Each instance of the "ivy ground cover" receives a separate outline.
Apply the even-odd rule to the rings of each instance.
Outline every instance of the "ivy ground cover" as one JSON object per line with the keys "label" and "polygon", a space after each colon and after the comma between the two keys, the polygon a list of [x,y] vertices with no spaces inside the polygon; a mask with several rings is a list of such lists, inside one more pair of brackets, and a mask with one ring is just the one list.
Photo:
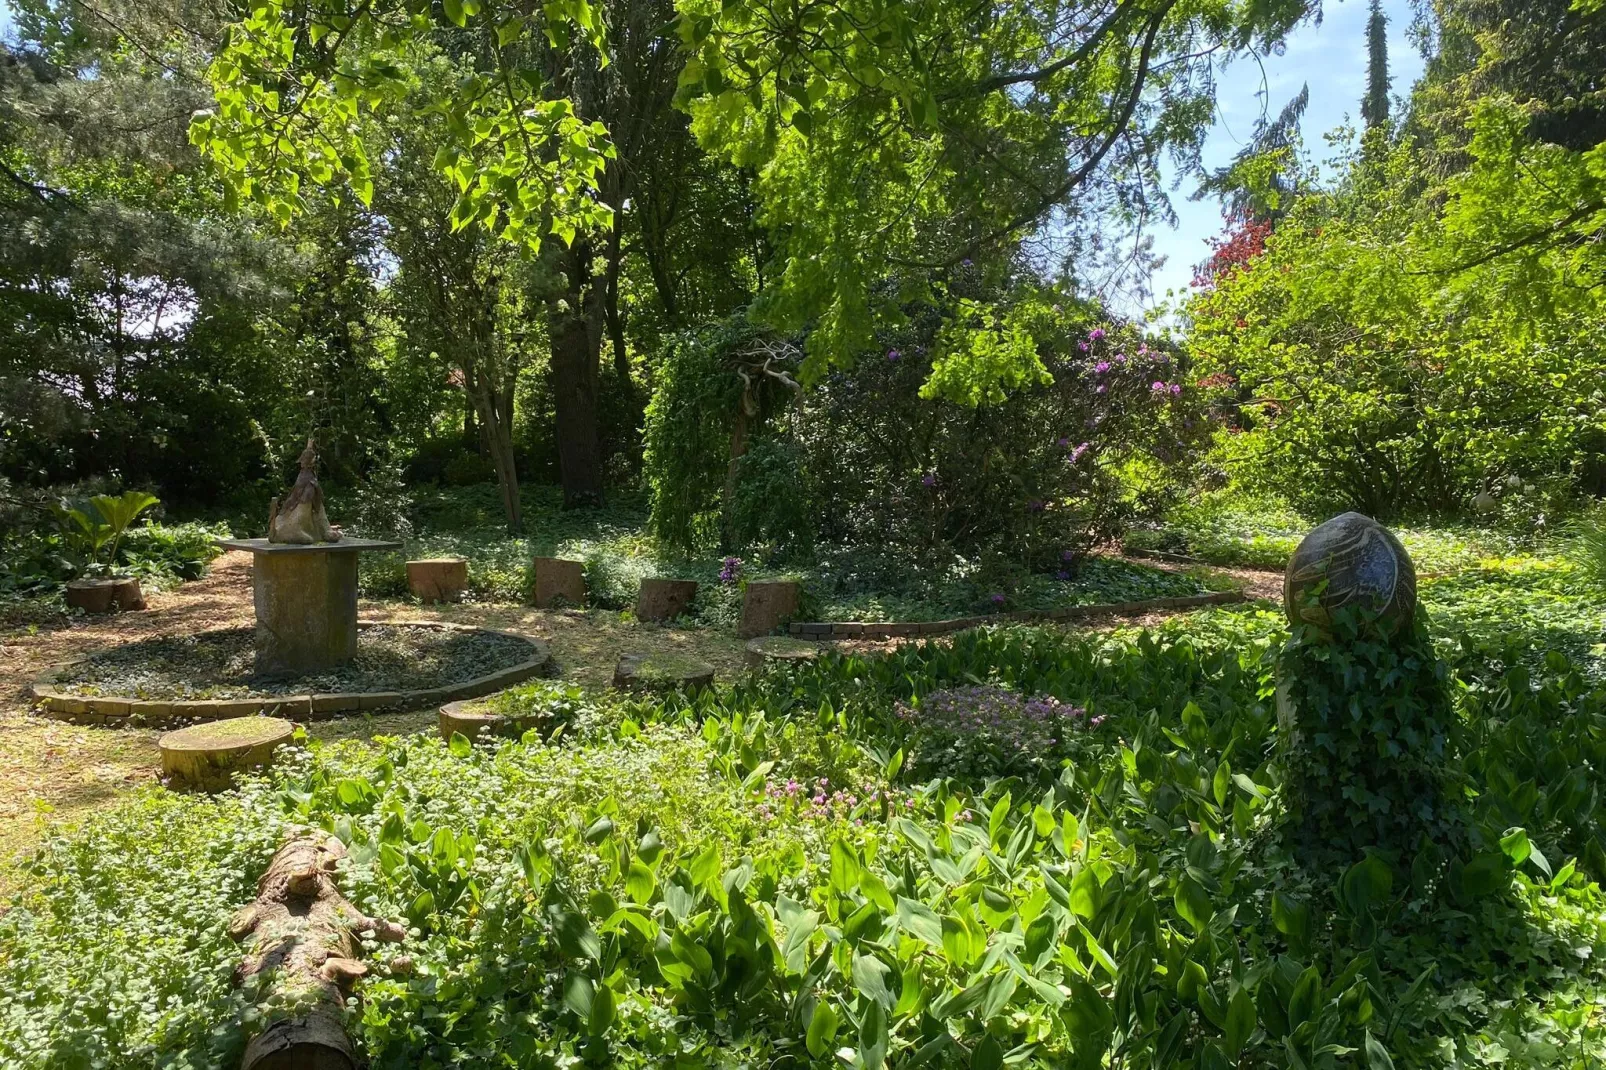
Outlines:
{"label": "ivy ground cover", "polygon": [[376,948],[350,1026],[375,1066],[1544,1066],[1589,1066],[1606,1052],[1595,1010],[1606,991],[1598,772],[1606,755],[1606,693],[1562,653],[1528,659],[1503,636],[1440,624],[1462,730],[1457,758],[1472,835],[1463,856],[1358,854],[1324,869],[1298,864],[1277,833],[1280,776],[1271,656],[1285,636],[1276,614],[1249,610],[1195,615],[1157,630],[1100,636],[1031,629],[984,630],[870,659],[833,657],[686,700],[578,702],[572,690],[530,688],[522,701],[554,706],[554,732],[490,748],[425,736],[315,747],[238,792],[210,799],[150,792],[45,845],[27,872],[28,887],[0,921],[0,1063],[22,1067],[230,1065],[263,1016],[287,1012],[229,984],[236,951],[224,924],[290,826],[328,827],[352,847],[340,884],[356,905],[409,926],[405,944]]}

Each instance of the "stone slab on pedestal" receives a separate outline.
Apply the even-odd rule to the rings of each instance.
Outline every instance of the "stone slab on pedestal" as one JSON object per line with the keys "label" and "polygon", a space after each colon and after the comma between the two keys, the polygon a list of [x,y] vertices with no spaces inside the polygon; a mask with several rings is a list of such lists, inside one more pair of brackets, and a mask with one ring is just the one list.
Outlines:
{"label": "stone slab on pedestal", "polygon": [[357,554],[365,550],[400,550],[401,543],[361,539],[343,539],[337,542],[305,545],[272,543],[265,539],[219,540],[223,547],[253,552],[253,582],[256,625],[256,671],[265,674],[307,674],[343,664],[355,656],[357,641]]}
{"label": "stone slab on pedestal", "polygon": [[561,601],[573,606],[582,606],[585,600],[584,564],[580,561],[541,557],[535,557],[534,562],[534,603],[537,608],[551,608]]}
{"label": "stone slab on pedestal", "polygon": [[456,558],[410,560],[405,564],[410,592],[426,603],[458,600],[467,588],[467,560]]}
{"label": "stone slab on pedestal", "polygon": [[656,578],[644,578],[640,583],[636,608],[637,620],[662,622],[673,620],[687,611],[696,595],[699,586],[696,581]]}
{"label": "stone slab on pedestal", "polygon": [[797,613],[801,597],[801,584],[795,581],[774,580],[770,581],[750,581],[746,586],[737,634],[739,638],[750,638],[771,633]]}

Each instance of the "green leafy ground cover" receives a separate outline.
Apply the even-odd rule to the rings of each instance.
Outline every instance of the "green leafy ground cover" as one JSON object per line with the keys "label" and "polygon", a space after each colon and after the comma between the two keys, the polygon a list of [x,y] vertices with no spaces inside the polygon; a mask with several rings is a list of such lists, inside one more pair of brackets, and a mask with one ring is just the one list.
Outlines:
{"label": "green leafy ground cover", "polygon": [[722,578],[729,560],[716,554],[688,557],[665,553],[646,532],[646,502],[625,495],[604,510],[562,511],[555,488],[526,489],[524,509],[532,535],[510,539],[500,527],[500,505],[491,486],[421,494],[416,504],[416,533],[409,537],[404,555],[365,555],[361,566],[364,595],[397,598],[407,593],[403,557],[462,556],[468,560],[470,596],[487,601],[522,601],[531,589],[533,556],[556,556],[585,561],[590,601],[605,608],[631,609],[642,577],[667,576],[696,580],[702,585],[691,616],[696,624],[729,626],[740,612],[740,579],[801,578],[806,588],[805,615],[828,620],[911,621],[949,618],[981,613],[1127,601],[1201,593],[1228,585],[1203,569],[1180,574],[1114,558],[1089,557],[1053,573],[1000,570],[958,559],[945,569],[914,568],[906,558],[860,547],[821,550],[807,561],[740,560],[735,578]]}
{"label": "green leafy ground cover", "polygon": [[[631,701],[537,686],[507,699],[514,705],[562,704],[563,734],[488,747],[418,735],[379,743],[320,745],[239,792],[210,799],[150,792],[45,844],[0,929],[0,1063],[25,1067],[228,1065],[265,1008],[227,983],[236,952],[222,928],[290,824],[319,824],[352,845],[340,884],[357,905],[411,926],[405,945],[378,947],[351,1025],[375,1066],[801,1066],[1588,1067],[1606,1057],[1597,1009],[1606,993],[1600,770],[1606,769],[1606,690],[1562,651],[1600,625],[1552,566],[1515,565],[1482,578],[1427,583],[1423,594],[1455,687],[1457,773],[1466,830],[1460,854],[1356,855],[1324,869],[1298,865],[1276,829],[1281,807],[1272,656],[1287,635],[1280,613],[1255,606],[1198,613],[1154,629],[1087,635],[1048,629],[986,629],[872,658],[831,656],[688,699]],[[1541,635],[1567,641],[1544,653],[1513,590],[1568,598]],[[398,953],[412,957],[411,974],[381,968]]]}
{"label": "green leafy ground cover", "polygon": [[[1327,516],[1305,516],[1282,501],[1231,489],[1206,493],[1171,508],[1163,520],[1128,532],[1121,542],[1128,552],[1178,555],[1211,564],[1282,570],[1302,537]],[[1468,525],[1393,526],[1421,573],[1445,573],[1476,565],[1483,558],[1513,553],[1534,540],[1523,540]]]}

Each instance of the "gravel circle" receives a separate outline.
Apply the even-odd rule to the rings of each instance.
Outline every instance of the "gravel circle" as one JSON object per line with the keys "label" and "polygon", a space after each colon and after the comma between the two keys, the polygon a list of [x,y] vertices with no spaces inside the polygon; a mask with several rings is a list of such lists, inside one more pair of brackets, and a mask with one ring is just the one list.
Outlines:
{"label": "gravel circle", "polygon": [[335,669],[307,675],[262,675],[255,672],[254,628],[237,628],[144,640],[96,653],[60,672],[54,685],[62,693],[86,696],[110,695],[159,700],[248,698],[311,693],[413,691],[456,685],[518,664],[531,658],[531,644],[519,637],[472,629],[442,629],[402,624],[377,624],[360,627],[357,653],[352,661]]}

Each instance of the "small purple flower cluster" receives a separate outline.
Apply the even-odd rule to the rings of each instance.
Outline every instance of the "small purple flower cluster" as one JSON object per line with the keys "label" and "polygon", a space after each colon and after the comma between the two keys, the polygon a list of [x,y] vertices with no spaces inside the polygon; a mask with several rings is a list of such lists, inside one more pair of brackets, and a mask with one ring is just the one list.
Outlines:
{"label": "small purple flower cluster", "polygon": [[998,685],[974,685],[933,691],[914,704],[900,703],[895,710],[899,718],[917,729],[920,736],[914,752],[914,765],[924,775],[1000,775],[1022,772],[1057,762],[1064,746],[1075,733],[1099,727],[1104,721],[1103,716],[1088,717],[1084,708],[1066,704],[1049,695],[1026,696]]}
{"label": "small purple flower cluster", "polygon": [[928,471],[922,478],[922,485],[928,488],[936,487],[937,479],[935,472]]}
{"label": "small purple flower cluster", "polygon": [[1157,395],[1163,395],[1168,394],[1172,396],[1179,396],[1183,390],[1180,383],[1169,383],[1164,381],[1156,380],[1151,384],[1151,391]]}
{"label": "small purple flower cluster", "polygon": [[722,583],[729,584],[735,583],[739,580],[743,565],[742,558],[732,556],[723,559],[722,568],[719,574],[719,578]]}
{"label": "small purple flower cluster", "polygon": [[767,779],[757,811],[764,820],[776,820],[787,816],[829,821],[849,821],[861,826],[867,817],[874,819],[911,810],[915,804],[913,798],[899,791],[870,784],[832,789],[828,778],[822,777],[811,783],[792,778],[783,783]]}
{"label": "small purple flower cluster", "polygon": [[890,362],[897,362],[901,357],[901,352],[895,348],[891,348],[886,354],[886,359]]}

